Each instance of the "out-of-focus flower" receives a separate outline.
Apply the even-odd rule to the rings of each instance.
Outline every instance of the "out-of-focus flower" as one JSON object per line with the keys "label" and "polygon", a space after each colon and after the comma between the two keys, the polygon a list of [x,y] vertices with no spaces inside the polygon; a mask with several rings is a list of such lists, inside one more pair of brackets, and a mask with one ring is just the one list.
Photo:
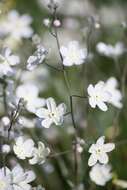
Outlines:
{"label": "out-of-focus flower", "polygon": [[63,65],[67,66],[78,65],[83,64],[87,55],[87,53],[86,49],[80,49],[79,44],[77,41],[73,41],[69,42],[69,43],[67,47],[63,46],[60,48],[60,52],[63,58]]}
{"label": "out-of-focus flower", "polygon": [[55,21],[54,19],[53,25],[56,27],[60,27],[61,25],[61,24],[60,20],[56,19]]}
{"label": "out-of-focus flower", "polygon": [[16,96],[19,98],[24,98],[25,101],[27,101],[26,107],[28,111],[35,113],[36,109],[40,108],[40,107],[45,105],[45,100],[43,98],[39,98],[38,96],[39,92],[39,89],[33,84],[29,84],[28,83],[18,86],[18,88],[16,90]]}
{"label": "out-of-focus flower", "polygon": [[2,25],[3,29],[7,35],[8,33],[12,38],[20,40],[20,39],[25,38],[29,38],[31,37],[33,33],[33,29],[30,27],[31,21],[32,23],[32,19],[29,15],[25,14],[21,16],[19,14],[16,10],[12,10],[8,13],[7,17],[7,21],[6,19],[5,21]]}
{"label": "out-of-focus flower", "polygon": [[[1,168],[0,171],[0,189],[3,190],[12,190],[11,183],[11,175],[9,174],[9,170],[6,166],[5,168]],[[6,176],[5,173],[5,169],[6,171]]]}
{"label": "out-of-focus flower", "polygon": [[105,84],[105,90],[111,94],[111,96],[108,101],[110,103],[116,107],[118,108],[122,108],[122,106],[123,106],[121,102],[122,98],[122,94],[121,94],[120,90],[117,89],[118,85],[118,83],[116,79],[117,78],[112,77],[108,79]]}
{"label": "out-of-focus flower", "polygon": [[113,143],[108,143],[104,144],[105,138],[103,135],[102,137],[101,137],[97,140],[96,144],[92,144],[90,148],[89,149],[89,153],[91,153],[91,155],[88,161],[88,165],[91,166],[95,165],[97,162],[98,161],[103,164],[107,164],[109,159],[108,158],[107,152],[108,152],[112,151],[115,147],[115,144]]}
{"label": "out-of-focus flower", "polygon": [[32,157],[33,152],[34,148],[34,143],[32,139],[29,139],[25,140],[24,137],[21,136],[17,138],[14,146],[13,147],[14,152],[18,158],[24,160],[24,159]]}
{"label": "out-of-focus flower", "polygon": [[108,57],[115,58],[122,55],[124,53],[125,49],[122,42],[118,42],[114,45],[116,46],[109,45],[111,44],[106,44],[102,42],[99,42],[96,47],[96,48],[99,53]]}
{"label": "out-of-focus flower", "polygon": [[34,128],[35,126],[35,119],[30,119],[23,116],[19,116],[18,121],[19,124],[24,128]]}
{"label": "out-of-focus flower", "polygon": [[108,102],[111,96],[109,92],[105,90],[105,83],[101,81],[99,81],[94,87],[91,83],[88,87],[87,90],[89,97],[89,103],[92,108],[96,108],[97,105],[102,111],[107,111],[107,109],[108,109],[106,104],[104,103],[107,102]]}
{"label": "out-of-focus flower", "polygon": [[48,98],[46,101],[47,109],[45,108],[41,108],[36,111],[36,114],[38,117],[43,119],[41,123],[43,127],[48,128],[52,125],[51,124],[55,123],[57,125],[61,125],[63,123],[63,119],[64,115],[66,112],[66,105],[63,103],[59,104],[61,105],[56,106],[55,100],[52,98]]}
{"label": "out-of-focus flower", "polygon": [[35,69],[37,66],[43,62],[48,52],[47,51],[42,45],[38,45],[37,48],[37,49],[34,53],[34,54],[29,57],[27,61],[27,69],[31,71]]}
{"label": "out-of-focus flower", "polygon": [[49,18],[45,18],[44,20],[43,18],[43,24],[47,27],[49,27],[51,23],[50,19]]}
{"label": "out-of-focus flower", "polygon": [[45,145],[41,142],[39,140],[38,144],[38,148],[35,148],[33,152],[33,158],[29,160],[29,163],[33,165],[38,163],[39,164],[43,164],[45,161],[50,152],[50,149],[45,147]]}
{"label": "out-of-focus flower", "polygon": [[127,180],[115,179],[113,180],[113,184],[123,189],[127,189]]}
{"label": "out-of-focus flower", "polygon": [[105,186],[108,181],[112,178],[111,167],[110,165],[103,165],[97,164],[95,165],[94,165],[90,171],[89,175],[90,175],[91,180],[96,183],[96,184],[101,186]]}
{"label": "out-of-focus flower", "polygon": [[18,56],[12,54],[10,49],[8,48],[6,48],[3,53],[4,54],[0,54],[0,75],[1,77],[5,75],[6,76],[10,76],[14,74],[13,66],[14,66],[20,63],[20,60]]}
{"label": "out-of-focus flower", "polygon": [[4,144],[3,146],[2,144],[2,152],[8,154],[11,150],[10,146],[8,144]]}

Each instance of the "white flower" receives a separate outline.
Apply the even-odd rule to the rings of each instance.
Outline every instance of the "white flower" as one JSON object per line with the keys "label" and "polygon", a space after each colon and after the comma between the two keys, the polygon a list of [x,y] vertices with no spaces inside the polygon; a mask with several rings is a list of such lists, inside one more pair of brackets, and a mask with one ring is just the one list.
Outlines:
{"label": "white flower", "polygon": [[16,90],[16,96],[19,98],[24,98],[25,101],[27,101],[26,107],[28,111],[35,113],[36,109],[40,107],[45,105],[45,100],[43,98],[39,98],[38,96],[39,92],[39,89],[33,84],[28,83],[18,86],[18,88]]}
{"label": "white flower", "polygon": [[122,55],[125,50],[125,49],[122,43],[120,42],[116,43],[116,45],[114,46],[108,44],[102,43],[104,42],[99,42],[96,47],[96,48],[99,53],[108,57],[114,58],[119,56]]}
{"label": "white flower", "polygon": [[69,42],[69,43],[67,47],[63,46],[60,48],[60,52],[63,58],[63,65],[67,66],[78,65],[83,64],[87,55],[87,53],[85,49],[80,49],[79,44],[77,41],[73,41]]}
{"label": "white flower", "polygon": [[107,152],[108,152],[112,151],[115,147],[115,144],[114,143],[110,143],[104,144],[105,138],[103,135],[102,137],[101,137],[97,140],[96,144],[92,144],[90,148],[89,149],[89,153],[91,153],[91,155],[88,161],[88,165],[91,166],[95,165],[97,161],[98,161],[103,164],[107,164],[109,159],[108,158]]}
{"label": "white flower", "polygon": [[63,123],[63,119],[64,115],[66,112],[66,105],[63,103],[59,104],[61,105],[56,106],[55,100],[52,98],[48,98],[46,101],[47,109],[45,108],[41,108],[36,111],[36,114],[38,117],[43,119],[41,123],[43,127],[48,128],[49,128],[51,124],[55,123],[57,125],[61,125]]}
{"label": "white flower", "polygon": [[2,144],[2,152],[7,154],[8,153],[12,150],[11,149],[9,145],[8,144],[4,144],[3,146]]}
{"label": "white flower", "polygon": [[112,178],[111,167],[110,165],[103,165],[97,164],[95,165],[94,165],[90,171],[89,175],[90,175],[91,180],[96,183],[96,184],[101,186],[105,186],[108,181]]}
{"label": "white flower", "polygon": [[29,170],[31,171],[28,171],[24,172],[24,170],[20,165],[16,165],[12,170],[13,171],[10,171],[12,179],[12,185],[13,183],[12,187],[13,185],[13,190],[31,190],[31,185],[28,183],[30,183],[34,180],[35,180],[36,177],[33,171]]}
{"label": "white flower", "polygon": [[105,102],[109,102],[108,101],[111,96],[109,92],[105,90],[104,82],[101,81],[99,82],[94,86],[91,84],[89,85],[87,90],[89,97],[89,103],[92,108],[95,108],[97,106],[103,111],[107,111],[107,109],[108,109],[106,104],[105,103]]}
{"label": "white flower", "polygon": [[29,139],[25,140],[22,136],[17,138],[14,147],[13,145],[13,150],[17,157],[20,159],[24,160],[24,159],[32,157],[34,148],[34,143],[32,139]]}
{"label": "white flower", "polygon": [[127,181],[126,180],[118,179],[114,179],[113,182],[113,184],[119,187],[121,188],[119,189],[123,188],[121,189],[127,189]]}
{"label": "white flower", "polygon": [[111,96],[108,101],[110,103],[116,107],[118,108],[122,108],[122,106],[123,106],[121,102],[122,98],[122,94],[121,94],[120,90],[117,89],[118,85],[118,84],[117,80],[113,77],[112,77],[108,79],[105,84],[105,90],[111,94]]}
{"label": "white flower", "polygon": [[50,149],[45,147],[45,145],[41,142],[39,140],[38,144],[38,148],[35,148],[33,152],[33,158],[29,160],[29,163],[33,165],[38,163],[39,164],[43,164],[45,161],[50,152]]}
{"label": "white flower", "polygon": [[4,54],[0,54],[0,77],[5,76],[3,75],[10,76],[13,74],[14,74],[14,70],[13,70],[12,66],[14,66],[18,64],[19,64],[20,60],[18,56],[12,54],[10,49],[8,48],[6,48],[3,53]]}
{"label": "white flower", "polygon": [[47,27],[49,27],[51,23],[50,19],[49,18],[45,18],[44,20],[43,18],[43,24]]}
{"label": "white flower", "polygon": [[[0,190],[13,190],[11,184],[11,177],[9,169],[6,167],[5,168],[1,168],[0,171]],[[6,174],[5,176],[5,172],[6,170]]]}
{"label": "white flower", "polygon": [[32,21],[32,19],[29,15],[25,14],[21,16],[19,14],[16,10],[13,10],[8,13],[7,19],[3,25],[3,30],[8,34],[15,39],[18,39],[19,40],[23,38],[28,38],[32,36],[33,32],[32,27],[31,29],[30,25]]}
{"label": "white flower", "polygon": [[31,71],[34,70],[37,66],[43,62],[47,54],[47,50],[41,45],[39,45],[38,44],[37,49],[32,56],[29,57],[27,61],[27,69]]}

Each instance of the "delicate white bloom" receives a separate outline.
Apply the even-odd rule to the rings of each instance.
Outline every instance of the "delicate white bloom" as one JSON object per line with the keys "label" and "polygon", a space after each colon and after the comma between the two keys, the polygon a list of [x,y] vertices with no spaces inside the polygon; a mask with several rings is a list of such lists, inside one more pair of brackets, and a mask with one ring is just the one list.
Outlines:
{"label": "delicate white bloom", "polygon": [[13,145],[13,150],[17,157],[20,159],[24,160],[24,159],[32,157],[34,148],[34,143],[32,139],[28,139],[26,140],[21,136],[17,138],[14,147]]}
{"label": "delicate white bloom", "polygon": [[33,33],[33,29],[30,27],[31,21],[32,23],[32,19],[29,15],[25,14],[21,16],[19,14],[16,10],[13,10],[9,12],[7,16],[7,20],[5,22],[2,26],[3,26],[3,30],[8,34],[15,39],[18,39],[19,40],[23,38],[27,38],[31,37]]}
{"label": "delicate white bloom", "polygon": [[2,152],[8,154],[11,150],[10,146],[8,144],[4,144],[3,146],[2,144]]}
{"label": "delicate white bloom", "polygon": [[45,108],[41,108],[36,111],[36,114],[38,117],[43,119],[41,123],[43,127],[48,128],[52,125],[51,124],[55,123],[57,125],[61,125],[63,123],[63,119],[64,115],[66,112],[66,105],[63,103],[62,103],[57,106],[56,105],[55,100],[52,98],[48,98],[46,101],[47,109]]}
{"label": "delicate white bloom", "polygon": [[28,83],[18,86],[18,88],[16,90],[16,94],[17,98],[24,98],[25,101],[27,101],[26,107],[28,111],[32,112],[34,113],[38,107],[39,109],[40,107],[45,105],[45,100],[43,98],[39,98],[38,96],[39,92],[39,89],[33,84]]}
{"label": "delicate white bloom", "polygon": [[113,182],[113,184],[123,189],[127,189],[127,181],[125,180],[118,179],[114,179]]}
{"label": "delicate white bloom", "polygon": [[60,20],[56,19],[56,21],[55,19],[53,23],[55,27],[60,27],[61,25],[61,24]]}
{"label": "delicate white bloom", "polygon": [[35,148],[33,152],[33,158],[29,160],[29,163],[33,165],[38,163],[39,164],[43,164],[45,161],[50,152],[50,149],[45,147],[45,145],[41,142],[39,140],[38,144],[38,148]]}
{"label": "delicate white bloom", "polygon": [[67,47],[64,46],[60,47],[60,52],[63,58],[63,65],[67,66],[78,65],[83,64],[87,55],[87,51],[84,49],[80,49],[79,44],[77,41],[73,41],[69,42],[69,43]]}
{"label": "delicate white bloom", "polygon": [[98,161],[103,164],[107,164],[109,159],[108,158],[107,152],[108,152],[112,151],[115,147],[115,144],[114,143],[110,143],[104,144],[105,138],[103,135],[102,137],[101,137],[97,140],[96,144],[92,144],[90,148],[89,149],[89,153],[91,153],[91,155],[88,161],[88,165],[91,166],[95,165],[97,162]]}
{"label": "delicate white bloom", "polygon": [[[10,173],[8,168],[6,166],[5,168],[1,168],[0,171],[0,190],[13,190],[11,184],[11,175],[8,173]],[[5,173],[5,169],[6,171],[6,176]]]}
{"label": "delicate white bloom", "polygon": [[108,181],[112,178],[111,167],[110,165],[103,165],[98,164],[94,165],[91,169],[89,174],[92,181],[96,183],[96,184],[101,186],[105,186]]}
{"label": "delicate white bloom", "polygon": [[37,66],[43,62],[48,52],[47,51],[42,45],[38,45],[37,48],[37,49],[32,56],[29,57],[27,61],[27,69],[31,71],[35,69]]}
{"label": "delicate white bloom", "polygon": [[49,18],[45,18],[44,20],[43,18],[43,24],[47,27],[49,27],[51,23],[50,19]]}
{"label": "delicate white bloom", "polygon": [[0,77],[5,76],[3,75],[10,76],[14,74],[14,70],[13,70],[12,66],[14,66],[18,64],[19,64],[20,60],[18,56],[12,54],[10,49],[8,48],[6,48],[3,53],[4,54],[0,54]]}
{"label": "delicate white bloom", "polygon": [[116,107],[118,108],[122,108],[122,106],[123,106],[121,102],[122,98],[122,92],[121,94],[120,90],[117,89],[118,85],[118,83],[116,79],[117,78],[112,77],[108,79],[105,84],[105,90],[111,94],[111,96],[108,101],[110,103]]}
{"label": "delicate white bloom", "polygon": [[104,42],[99,42],[96,47],[96,48],[99,53],[108,57],[114,58],[122,55],[125,50],[125,49],[122,43],[120,42],[116,43],[116,45],[114,46],[108,44],[102,43]]}
{"label": "delicate white bloom", "polygon": [[110,97],[111,97],[111,94],[107,91],[105,89],[104,82],[100,81],[94,86],[91,84],[88,86],[87,90],[89,97],[89,103],[92,108],[96,108],[97,105],[102,111],[107,111],[107,109],[108,109],[106,104],[104,103],[107,102],[108,102]]}

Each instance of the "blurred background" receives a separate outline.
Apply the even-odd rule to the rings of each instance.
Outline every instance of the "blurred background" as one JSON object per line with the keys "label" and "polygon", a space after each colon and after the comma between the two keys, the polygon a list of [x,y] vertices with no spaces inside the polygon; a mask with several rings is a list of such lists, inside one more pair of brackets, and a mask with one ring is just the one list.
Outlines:
{"label": "blurred background", "polygon": [[[124,93],[123,102],[123,108],[121,109],[111,106],[107,112],[102,112],[97,109],[91,109],[87,102],[82,99],[74,98],[74,114],[79,138],[83,139],[85,143],[80,145],[83,149],[78,155],[78,163],[79,169],[78,174],[79,190],[102,190],[121,189],[110,182],[104,187],[96,186],[89,178],[89,169],[87,162],[89,157],[88,150],[89,145],[95,141],[100,136],[105,134],[107,141],[114,141],[117,145],[110,157],[110,162],[114,176],[127,181],[127,146],[126,142],[127,136],[127,121],[126,76],[126,70],[127,58],[126,51],[119,56],[113,57],[102,55],[97,51],[96,46],[100,41],[113,46],[118,42],[121,42],[126,50],[127,38],[127,0],[67,0],[58,0],[59,5],[57,14],[57,18],[61,21],[61,25],[58,29],[59,40],[61,45],[67,45],[69,41],[77,40],[83,48],[89,48],[89,58],[86,63],[80,66],[67,67],[66,70],[70,83],[72,94],[83,95],[86,91],[88,84],[94,84],[101,80],[106,81],[109,77],[114,77],[118,80],[119,88]],[[73,162],[74,160],[72,151],[73,147],[74,130],[72,124],[70,115],[66,115],[64,124],[61,126],[53,126],[48,129],[43,129],[37,121],[33,126],[33,122],[35,115],[27,112],[22,115],[30,121],[23,127],[15,128],[18,134],[26,134],[36,141],[40,140],[46,143],[50,148],[53,153],[66,152],[64,154],[50,158],[42,165],[32,167],[37,175],[37,179],[34,184],[42,184],[46,190],[66,190],[73,189],[74,174],[73,169]],[[57,48],[56,41],[50,33],[43,21],[47,18],[52,19],[51,11],[47,7],[48,0],[0,0],[0,21],[1,27],[10,10],[16,9],[21,14],[29,14],[32,18],[31,26],[33,30],[34,38],[30,38],[17,40],[9,36],[0,38],[0,47],[7,46],[20,56],[21,60],[21,69],[25,65],[28,58],[35,50],[35,45],[37,40],[41,41],[42,45],[48,50],[47,63],[55,67],[59,66],[60,59]],[[70,111],[69,96],[61,72],[56,71],[42,64],[32,72],[23,70],[20,78],[19,85],[27,82],[31,82],[39,88],[39,96],[43,98],[53,97],[58,104],[64,102],[68,107],[68,112]],[[1,111],[0,109],[1,118],[6,115],[1,100]],[[15,83],[19,73],[11,78]],[[10,154],[8,161],[15,159],[14,155]],[[26,163],[22,162],[20,163],[27,167]]]}

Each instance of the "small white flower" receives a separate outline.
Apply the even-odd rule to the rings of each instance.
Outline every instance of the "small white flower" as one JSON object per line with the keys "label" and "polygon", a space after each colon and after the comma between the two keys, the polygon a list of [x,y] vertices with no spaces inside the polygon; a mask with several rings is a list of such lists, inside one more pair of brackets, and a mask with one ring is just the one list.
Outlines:
{"label": "small white flower", "polygon": [[99,42],[96,47],[96,48],[99,53],[108,57],[114,58],[119,56],[122,55],[125,50],[125,49],[122,43],[121,42],[117,42],[115,46],[113,46],[108,44],[102,43],[104,42]]}
{"label": "small white flower", "polygon": [[47,51],[42,45],[38,45],[37,48],[37,49],[34,53],[34,54],[29,57],[27,61],[27,69],[31,71],[35,69],[37,66],[43,62],[48,52]]}
{"label": "small white flower", "polygon": [[17,98],[22,98],[26,101],[27,101],[26,107],[28,111],[35,113],[36,109],[38,109],[40,107],[45,105],[45,100],[43,98],[39,98],[38,96],[39,92],[39,89],[33,84],[28,83],[18,86],[18,88],[16,90],[16,94]]}
{"label": "small white flower", "polygon": [[43,164],[45,161],[50,152],[50,149],[45,147],[45,145],[41,142],[39,140],[38,144],[38,148],[35,148],[33,152],[33,158],[29,160],[29,163],[33,165],[38,163],[39,164]]}
{"label": "small white flower", "polygon": [[73,41],[69,42],[69,43],[67,47],[63,46],[60,48],[60,52],[63,58],[63,65],[67,66],[78,65],[83,64],[87,55],[87,51],[84,49],[80,49],[79,44],[77,41]]}
{"label": "small white flower", "polygon": [[24,160],[24,159],[32,157],[33,152],[34,148],[34,143],[32,139],[29,139],[25,140],[22,136],[17,138],[14,147],[13,145],[13,150],[17,157],[20,159]]}
{"label": "small white flower", "polygon": [[94,86],[91,84],[88,86],[87,90],[89,97],[89,103],[92,108],[96,108],[97,105],[102,111],[107,111],[107,109],[108,109],[106,104],[105,103],[105,102],[109,102],[108,101],[111,96],[109,92],[105,90],[104,82],[101,81],[99,82]]}
{"label": "small white flower", "polygon": [[3,146],[2,144],[2,152],[8,154],[11,150],[10,146],[8,144],[4,144]]}
{"label": "small white flower", "polygon": [[101,186],[105,186],[108,181],[112,178],[111,167],[110,165],[103,165],[97,164],[95,165],[94,165],[90,171],[89,175],[90,175],[91,180],[96,183],[96,184]]}
{"label": "small white flower", "polygon": [[31,190],[32,187],[30,186],[32,185],[28,184],[35,180],[36,177],[33,171],[29,170],[30,171],[25,171],[24,173],[24,169],[19,165],[17,165],[11,170],[13,171],[10,171],[12,179],[13,188],[11,189],[16,190]]}
{"label": "small white flower", "polygon": [[103,135],[102,137],[101,137],[97,140],[96,144],[92,144],[90,148],[89,149],[89,153],[91,153],[91,155],[88,161],[88,165],[91,166],[95,165],[97,162],[98,161],[102,164],[107,164],[109,159],[108,158],[107,152],[108,152],[112,151],[115,147],[115,144],[114,143],[110,143],[104,144],[105,138]]}
{"label": "small white flower", "polygon": [[61,24],[60,20],[56,19],[56,21],[55,19],[53,23],[55,27],[60,27],[61,25]]}
{"label": "small white flower", "polygon": [[63,119],[64,115],[66,112],[66,105],[63,103],[57,106],[56,105],[55,100],[52,98],[48,98],[46,101],[47,109],[45,108],[41,108],[36,111],[36,114],[38,117],[43,119],[41,123],[43,127],[48,128],[52,125],[51,124],[55,123],[57,125],[61,125],[63,123]]}
{"label": "small white flower", "polygon": [[43,24],[47,27],[49,27],[51,23],[50,19],[49,18],[45,18],[44,20],[43,18]]}
{"label": "small white flower", "polygon": [[111,96],[108,101],[110,103],[116,107],[118,108],[122,108],[122,106],[123,106],[121,102],[122,98],[122,94],[121,94],[120,90],[117,89],[118,85],[118,83],[116,79],[117,78],[112,77],[108,79],[105,84],[105,90],[111,94]]}
{"label": "small white flower", "polygon": [[19,40],[23,38],[30,38],[32,36],[33,32],[32,27],[31,29],[30,25],[32,21],[32,19],[29,15],[25,14],[21,16],[19,14],[16,10],[13,10],[9,12],[7,16],[7,19],[3,25],[4,32],[5,30],[7,34],[8,34],[15,39]]}
{"label": "small white flower", "polygon": [[10,49],[8,48],[6,48],[3,53],[4,54],[0,54],[0,75],[1,77],[5,75],[8,76],[12,76],[10,75],[14,74],[14,70],[13,70],[12,66],[14,66],[18,64],[19,64],[20,60],[18,56],[12,54]]}

